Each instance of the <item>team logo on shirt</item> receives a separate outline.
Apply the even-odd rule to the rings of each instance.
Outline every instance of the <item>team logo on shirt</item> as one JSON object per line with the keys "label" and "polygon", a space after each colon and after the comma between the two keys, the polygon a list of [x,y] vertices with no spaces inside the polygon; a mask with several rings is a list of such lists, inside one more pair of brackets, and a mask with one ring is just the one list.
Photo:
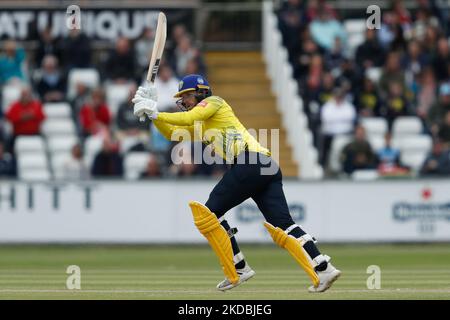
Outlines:
{"label": "team logo on shirt", "polygon": [[207,106],[208,102],[203,100],[203,102],[202,100],[199,104],[198,102],[198,106],[205,107]]}

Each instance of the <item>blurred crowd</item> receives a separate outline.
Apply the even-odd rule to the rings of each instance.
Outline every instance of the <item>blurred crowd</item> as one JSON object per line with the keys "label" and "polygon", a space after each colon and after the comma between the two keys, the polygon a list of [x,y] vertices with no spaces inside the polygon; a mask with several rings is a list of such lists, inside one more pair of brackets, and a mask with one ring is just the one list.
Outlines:
{"label": "blurred crowd", "polygon": [[[44,30],[40,35],[37,49],[32,52],[26,52],[19,42],[7,39],[0,54],[0,87],[3,95],[7,86],[20,86],[20,96],[18,100],[2,106],[0,116],[0,176],[17,177],[17,162],[14,145],[18,136],[42,135],[42,126],[46,118],[45,103],[67,102],[71,105],[71,117],[76,125],[78,142],[72,146],[71,153],[65,164],[65,174],[70,178],[107,177],[120,177],[124,175],[124,155],[121,145],[127,137],[139,137],[139,143],[128,147],[127,151],[145,152],[150,155],[145,170],[140,174],[141,178],[176,176],[209,176],[223,173],[222,166],[194,165],[187,164],[174,165],[170,159],[171,151],[175,144],[164,139],[148,120],[142,124],[133,114],[133,107],[131,100],[138,86],[144,83],[147,73],[150,52],[153,47],[154,31],[148,27],[136,41],[125,38],[118,38],[110,49],[93,55],[93,41],[79,30],[72,30],[66,38],[54,38],[49,30]],[[178,90],[179,79],[188,73],[207,73],[201,51],[194,43],[185,26],[180,24],[173,26],[168,40],[156,83],[159,95],[159,110],[169,112],[176,111],[176,105],[173,96]],[[100,74],[100,86],[90,87],[83,83],[77,83],[74,93],[69,93],[68,78],[71,70],[95,68]],[[117,112],[112,112],[105,96],[105,86],[111,84],[125,84],[129,86],[128,100],[118,107]],[[87,167],[83,157],[86,139],[95,136],[103,138],[103,146],[93,161],[91,167]]]}
{"label": "blurred crowd", "polygon": [[[349,174],[358,169],[381,168],[392,161],[402,168],[398,151],[390,144],[392,124],[400,116],[418,116],[423,124],[423,133],[432,136],[433,147],[420,170],[421,174],[450,175],[450,51],[449,46],[450,24],[449,8],[440,8],[435,0],[416,0],[417,8],[413,11],[408,10],[403,0],[391,0],[389,10],[382,10],[381,25],[374,29],[365,28],[364,41],[353,50],[349,50],[349,36],[337,11],[325,0],[285,0],[278,11],[279,25],[298,86],[313,135],[315,144],[319,151],[321,164],[327,169],[333,137],[340,134],[354,134],[353,141],[343,149],[341,156],[342,170]],[[368,117],[381,117],[387,120],[389,130],[385,138],[387,144],[383,150],[376,152],[368,141],[360,121]]]}

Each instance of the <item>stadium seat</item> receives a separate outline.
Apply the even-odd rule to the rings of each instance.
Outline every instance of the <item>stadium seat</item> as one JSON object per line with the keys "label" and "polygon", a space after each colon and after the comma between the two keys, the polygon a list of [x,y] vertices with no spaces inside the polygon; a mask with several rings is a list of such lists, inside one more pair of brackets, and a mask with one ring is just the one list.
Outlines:
{"label": "stadium seat", "polygon": [[29,170],[19,171],[18,177],[22,180],[29,181],[47,181],[51,179],[50,172],[46,169],[40,169],[36,170]]}
{"label": "stadium seat", "polygon": [[16,154],[33,153],[40,152],[44,152],[45,148],[44,141],[42,137],[40,136],[18,136],[15,141],[14,150]]}
{"label": "stadium seat", "polygon": [[399,117],[396,119],[394,121],[392,129],[393,134],[393,138],[401,137],[403,136],[421,134],[423,130],[423,125],[421,121],[418,117],[410,116],[406,116],[404,117]]}
{"label": "stadium seat", "polygon": [[67,135],[72,136],[76,134],[76,130],[74,122],[70,119],[47,119],[43,124],[41,130],[42,132],[46,137],[55,136]]}
{"label": "stadium seat", "polygon": [[47,118],[50,119],[66,119],[71,117],[71,108],[69,104],[67,103],[48,103],[44,104],[44,112]]}
{"label": "stadium seat", "polygon": [[23,170],[32,169],[36,170],[47,169],[47,160],[44,152],[36,152],[35,153],[25,154],[19,154],[18,157],[18,168],[20,173]]}
{"label": "stadium seat", "polygon": [[65,135],[61,136],[54,136],[49,138],[48,141],[48,145],[49,151],[51,154],[62,153],[70,153],[70,152],[72,148],[78,141],[77,137],[76,136],[66,135],[68,136]]}
{"label": "stadium seat", "polygon": [[0,113],[6,113],[12,103],[19,99],[21,93],[22,87],[21,85],[6,85],[3,87],[2,94],[2,109]]}
{"label": "stadium seat", "polygon": [[353,180],[366,181],[374,180],[378,179],[379,175],[377,171],[378,170],[357,170],[352,173],[351,177]]}
{"label": "stadium seat", "polygon": [[149,160],[150,155],[149,153],[139,152],[132,152],[128,154],[127,154],[124,161],[125,177],[129,180],[136,180],[139,178],[140,174],[145,168]]}
{"label": "stadium seat", "polygon": [[336,172],[340,171],[341,167],[340,160],[339,162],[340,155],[343,149],[348,143],[352,141],[352,136],[350,135],[339,135],[334,137],[331,148],[330,152],[329,161],[329,166],[331,170]]}
{"label": "stadium seat", "polygon": [[98,86],[100,82],[100,78],[99,73],[96,69],[73,69],[69,72],[68,79],[68,95],[69,99],[73,98],[76,93],[76,83],[82,83],[90,88],[94,88]]}
{"label": "stadium seat", "polygon": [[371,117],[369,118],[363,118],[361,121],[361,125],[365,128],[367,136],[379,136],[383,137],[386,133],[388,129],[388,125],[386,119],[377,117]]}
{"label": "stadium seat", "polygon": [[415,135],[398,138],[394,140],[395,146],[402,151],[410,151],[423,152],[427,153],[431,151],[433,142],[430,136],[423,134]]}
{"label": "stadium seat", "polygon": [[106,100],[108,107],[114,116],[117,112],[119,108],[122,103],[127,101],[130,92],[130,88],[131,88],[129,84],[114,84],[110,83],[112,84],[106,84],[105,86]]}
{"label": "stadium seat", "polygon": [[130,136],[122,139],[120,143],[120,151],[121,153],[125,153],[129,151],[132,147],[140,143],[141,143],[145,142],[142,139],[142,138],[134,136]]}
{"label": "stadium seat", "polygon": [[414,150],[407,151],[409,150],[405,151],[402,151],[401,156],[400,154],[400,159],[403,164],[410,167],[413,171],[419,171],[426,158],[427,154],[428,153]]}
{"label": "stadium seat", "polygon": [[385,141],[384,137],[378,135],[368,136],[368,140],[372,148],[375,153],[385,147]]}

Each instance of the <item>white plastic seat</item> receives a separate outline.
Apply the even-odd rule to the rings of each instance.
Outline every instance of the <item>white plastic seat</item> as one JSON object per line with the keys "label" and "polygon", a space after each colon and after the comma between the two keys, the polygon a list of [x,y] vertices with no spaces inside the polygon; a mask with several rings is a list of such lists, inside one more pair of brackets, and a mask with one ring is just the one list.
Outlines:
{"label": "white plastic seat", "polygon": [[70,153],[70,152],[72,148],[78,141],[77,137],[76,136],[66,135],[68,136],[62,135],[64,136],[55,136],[48,139],[48,147],[51,154],[60,153]]}
{"label": "white plastic seat", "polygon": [[18,177],[22,180],[29,181],[47,181],[51,179],[50,172],[46,169],[40,169],[36,170],[27,170],[19,171]]}
{"label": "white plastic seat", "polygon": [[72,117],[71,116],[71,108],[69,104],[67,103],[61,102],[63,103],[48,103],[44,104],[44,112],[47,118],[50,119],[60,118],[64,119]]}
{"label": "white plastic seat", "polygon": [[344,22],[344,26],[345,30],[349,33],[364,33],[367,27],[366,25],[366,21],[363,19],[349,19],[345,21]]}
{"label": "white plastic seat", "polygon": [[350,135],[339,135],[334,137],[332,142],[329,159],[329,165],[330,169],[336,172],[340,171],[341,167],[340,160],[340,155],[343,149],[348,143],[352,141],[352,136]]}
{"label": "white plastic seat", "polygon": [[134,180],[138,179],[141,173],[145,168],[148,162],[150,157],[150,153],[140,152],[132,152],[128,154],[127,154],[124,161],[125,177],[129,180]]}
{"label": "white plastic seat", "polygon": [[377,171],[375,170],[357,170],[353,172],[351,176],[353,180],[364,181],[369,181],[378,179],[379,175]]}
{"label": "white plastic seat", "polygon": [[431,137],[427,135],[420,135],[408,136],[395,139],[393,143],[398,148],[402,151],[410,151],[425,152],[427,153],[431,151],[433,142]]}
{"label": "white plastic seat", "polygon": [[98,86],[100,82],[100,78],[99,73],[96,69],[90,68],[88,69],[73,69],[69,72],[68,79],[68,97],[73,98],[76,93],[76,87],[77,83],[82,83],[90,88],[94,88]]}
{"label": "white plastic seat", "polygon": [[16,101],[20,98],[21,91],[22,89],[22,85],[15,85],[9,84],[11,85],[5,85],[2,90],[2,109],[3,113],[6,113],[12,103]]}
{"label": "white plastic seat", "polygon": [[387,119],[376,117],[371,117],[369,118],[364,118],[361,120],[361,124],[364,128],[366,131],[367,136],[374,136],[372,135],[380,136],[384,136],[386,133],[388,129],[388,124],[386,120]]}
{"label": "white plastic seat", "polygon": [[410,116],[407,116],[403,117],[399,117],[396,119],[394,121],[392,129],[394,139],[395,138],[403,136],[412,135],[422,134],[423,126],[421,121],[418,117]]}
{"label": "white plastic seat", "polygon": [[41,129],[43,134],[48,137],[53,136],[69,135],[72,136],[76,134],[76,130],[74,122],[70,119],[47,119],[43,124]]}
{"label": "white plastic seat", "polygon": [[373,151],[376,152],[384,148],[385,144],[385,140],[383,136],[375,135],[368,137],[368,140],[371,146]]}
{"label": "white plastic seat", "polygon": [[18,157],[18,166],[19,172],[23,170],[30,169],[46,169],[47,167],[47,160],[44,152],[37,152],[36,153],[24,154],[19,154]]}
{"label": "white plastic seat", "polygon": [[112,114],[115,115],[117,112],[121,104],[127,101],[128,97],[130,93],[130,88],[131,88],[129,84],[115,84],[109,83],[111,84],[106,84],[105,87],[106,101]]}
{"label": "white plastic seat", "polygon": [[14,148],[15,153],[20,154],[27,153],[44,152],[45,147],[43,138],[40,136],[18,136],[15,141]]}
{"label": "white plastic seat", "polygon": [[418,171],[421,167],[425,160],[427,155],[427,152],[423,151],[409,150],[411,151],[402,151],[400,158],[401,162],[405,165],[411,167],[414,171]]}

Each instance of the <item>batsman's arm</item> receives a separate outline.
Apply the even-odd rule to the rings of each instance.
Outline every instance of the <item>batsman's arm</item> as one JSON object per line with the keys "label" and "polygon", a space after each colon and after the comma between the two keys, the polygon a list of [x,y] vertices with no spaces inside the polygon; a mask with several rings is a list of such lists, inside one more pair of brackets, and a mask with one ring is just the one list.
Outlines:
{"label": "batsman's arm", "polygon": [[177,130],[184,130],[189,133],[191,141],[194,140],[194,126],[176,126],[169,123],[163,121],[159,119],[157,119],[153,120],[153,122],[156,127],[165,138],[170,141],[172,140],[173,133]]}
{"label": "batsman's arm", "polygon": [[191,110],[187,112],[166,113],[164,112],[158,113],[157,119],[173,125],[184,126],[193,126],[195,121],[202,121],[206,120],[212,116],[220,108],[220,104],[211,103],[207,103],[206,106],[198,105]]}

